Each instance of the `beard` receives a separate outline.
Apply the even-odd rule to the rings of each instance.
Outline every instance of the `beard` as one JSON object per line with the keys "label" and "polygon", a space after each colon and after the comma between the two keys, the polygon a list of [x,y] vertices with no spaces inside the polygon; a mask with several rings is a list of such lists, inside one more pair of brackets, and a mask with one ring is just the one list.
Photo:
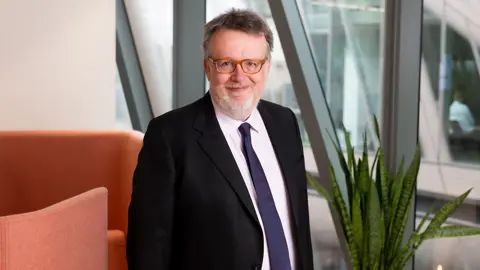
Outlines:
{"label": "beard", "polygon": [[218,107],[225,113],[231,117],[237,120],[242,121],[246,120],[250,115],[255,107],[257,106],[259,99],[255,91],[250,92],[247,97],[241,100],[236,100],[235,97],[236,93],[232,91],[230,94],[228,89],[223,89],[219,91],[213,91],[212,95],[215,102]]}

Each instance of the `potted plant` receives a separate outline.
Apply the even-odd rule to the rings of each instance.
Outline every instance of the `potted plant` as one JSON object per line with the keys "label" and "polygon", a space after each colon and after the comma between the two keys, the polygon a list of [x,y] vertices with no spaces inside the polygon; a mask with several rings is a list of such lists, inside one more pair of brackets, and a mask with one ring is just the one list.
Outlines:
{"label": "potted plant", "polygon": [[[480,228],[458,225],[441,226],[467,197],[471,189],[443,206],[435,214],[426,228],[425,223],[432,213],[433,206],[427,213],[406,244],[402,243],[411,205],[414,199],[414,192],[421,159],[420,151],[418,145],[413,160],[405,171],[403,158],[397,173],[386,168],[384,160],[384,153],[382,147],[378,148],[372,165],[370,166],[368,157],[366,139],[364,139],[362,156],[356,161],[348,133],[344,127],[347,159],[341,149],[336,147],[337,152],[346,181],[348,200],[345,200],[339,187],[336,173],[330,164],[330,174],[332,186],[332,195],[311,175],[307,172],[307,178],[314,189],[328,201],[338,214],[348,250],[348,259],[353,270],[403,270],[421,244],[428,239],[448,237],[455,237],[480,234]],[[374,117],[375,129],[380,142],[380,137],[377,119]]]}

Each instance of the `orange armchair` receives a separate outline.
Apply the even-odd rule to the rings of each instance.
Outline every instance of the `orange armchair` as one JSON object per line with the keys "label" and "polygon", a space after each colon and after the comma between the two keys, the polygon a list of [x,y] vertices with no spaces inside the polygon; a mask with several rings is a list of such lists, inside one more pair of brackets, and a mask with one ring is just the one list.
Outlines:
{"label": "orange armchair", "polygon": [[143,134],[135,131],[5,131],[0,133],[0,216],[33,211],[69,198],[96,187],[104,187],[108,189],[108,252],[109,270],[126,270],[125,237],[127,230],[127,217],[132,185],[132,178],[138,155],[143,143]]}
{"label": "orange armchair", "polygon": [[43,209],[31,212],[0,217],[0,270],[27,270],[31,269],[42,270],[102,270],[107,269],[107,190],[103,188],[96,188]]}

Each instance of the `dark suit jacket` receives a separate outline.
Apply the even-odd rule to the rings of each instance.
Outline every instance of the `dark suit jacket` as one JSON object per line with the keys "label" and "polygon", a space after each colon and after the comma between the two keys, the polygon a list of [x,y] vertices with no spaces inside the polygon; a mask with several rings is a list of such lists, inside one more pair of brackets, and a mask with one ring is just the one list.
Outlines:
{"label": "dark suit jacket", "polygon": [[[128,219],[127,248],[127,258],[130,270],[235,270],[260,269],[263,255],[263,244],[262,231],[251,200],[239,170],[216,118],[210,96],[208,92],[204,97],[191,104],[158,117],[151,121],[145,134],[143,147],[140,153],[133,180],[133,189]],[[305,172],[303,150],[297,121],[292,111],[284,107],[263,100],[258,104],[258,109],[266,126],[285,179],[293,215],[292,228],[299,270],[313,270],[313,265],[306,187],[307,182]]]}

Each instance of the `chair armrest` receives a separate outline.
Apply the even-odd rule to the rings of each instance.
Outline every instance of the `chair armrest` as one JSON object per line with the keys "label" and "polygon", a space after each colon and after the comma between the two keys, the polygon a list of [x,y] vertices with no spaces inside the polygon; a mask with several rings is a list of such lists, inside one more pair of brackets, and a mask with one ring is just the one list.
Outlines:
{"label": "chair armrest", "polygon": [[127,266],[126,255],[126,240],[125,233],[119,230],[108,230],[108,261],[109,269],[122,270],[128,270]]}

